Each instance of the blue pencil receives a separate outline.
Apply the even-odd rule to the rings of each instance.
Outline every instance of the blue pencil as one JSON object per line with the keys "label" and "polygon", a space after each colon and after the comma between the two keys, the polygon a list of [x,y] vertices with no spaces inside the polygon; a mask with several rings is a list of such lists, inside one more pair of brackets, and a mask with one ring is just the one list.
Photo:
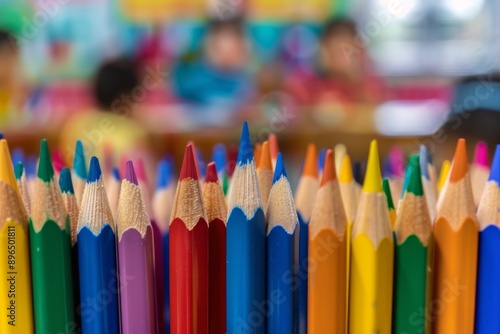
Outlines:
{"label": "blue pencil", "polygon": [[[77,230],[77,242],[78,248],[81,306],[80,312],[83,333],[99,334],[104,333],[108,334],[119,333],[117,268],[116,257],[116,237],[114,224],[105,189],[101,169],[97,157],[92,157],[86,185],[84,190]],[[121,285],[127,284],[126,280],[122,281]]]}
{"label": "blue pencil", "polygon": [[226,148],[224,144],[216,144],[213,148],[212,156],[212,160],[215,164],[218,176],[218,179],[222,181],[225,176],[226,171],[227,159],[227,153]]}
{"label": "blue pencil", "polygon": [[500,333],[500,247],[500,220],[498,214],[500,207],[500,145],[497,145],[488,181],[485,187],[478,209],[477,215],[480,226],[479,239],[478,271],[477,284],[476,309],[475,333],[479,334],[490,333]]}
{"label": "blue pencil", "polygon": [[87,169],[84,149],[83,144],[80,140],[77,140],[76,143],[73,164],[73,183],[75,192],[75,196],[77,200],[78,205],[81,205],[82,195],[86,184],[87,178]]}
{"label": "blue pencil", "polygon": [[252,146],[246,121],[243,126],[237,162],[233,176],[229,200],[229,216],[227,222],[227,272],[226,276],[227,286],[227,334],[234,334],[245,333],[260,334],[265,333],[265,321],[269,313],[267,309],[271,306],[272,301],[265,301],[265,250],[266,244],[265,221],[257,178]]}
{"label": "blue pencil", "polygon": [[273,312],[270,312],[269,318],[267,322],[267,334],[290,334],[294,333],[294,317],[293,313],[294,297],[294,291],[292,285],[294,281],[294,241],[295,233],[298,223],[298,219],[293,197],[288,180],[281,153],[279,153],[277,159],[273,181],[270,193],[266,216],[268,220],[267,231],[267,300],[272,301],[279,296],[279,303],[273,304]]}
{"label": "blue pencil", "polygon": [[165,334],[170,332],[170,297],[169,262],[169,228],[170,216],[174,200],[176,188],[176,183],[173,177],[173,169],[172,162],[168,159],[163,159],[158,163],[157,170],[157,177],[156,188],[153,199],[153,211],[156,218],[157,225],[161,234],[162,252],[163,282],[164,289],[163,290],[164,299],[163,312],[164,330]]}
{"label": "blue pencil", "polygon": [[298,268],[297,272],[299,287],[298,285],[297,307],[295,319],[298,334],[307,334],[308,292],[308,245],[309,239],[308,230],[308,226],[319,185],[318,174],[318,161],[325,161],[326,151],[322,158],[317,158],[317,151],[315,145],[309,143],[302,169],[302,174],[296,192],[296,199],[295,203],[297,210],[299,222]]}
{"label": "blue pencil", "polygon": [[422,179],[422,183],[426,200],[430,215],[431,221],[433,221],[437,215],[437,179],[436,170],[433,163],[431,153],[425,145],[420,145],[420,166]]}

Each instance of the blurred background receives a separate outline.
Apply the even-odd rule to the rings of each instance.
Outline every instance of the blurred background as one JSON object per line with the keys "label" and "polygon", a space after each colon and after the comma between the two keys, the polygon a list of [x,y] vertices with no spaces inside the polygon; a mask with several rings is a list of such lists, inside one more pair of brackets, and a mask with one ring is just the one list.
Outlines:
{"label": "blurred background", "polygon": [[455,137],[466,135],[471,146],[480,138],[495,144],[499,137],[500,83],[500,0],[117,0],[0,0],[0,129],[12,147],[21,147],[26,154],[37,152],[39,139],[45,138],[59,150],[63,162],[71,164],[75,139],[82,139],[88,155],[102,156],[110,151],[114,165],[121,155],[136,152],[156,159],[167,153],[180,157],[188,140],[194,140],[207,160],[214,143],[237,144],[241,122],[248,119],[256,143],[266,140],[269,133],[276,133],[281,148],[289,159],[301,159],[308,142],[313,141],[321,148],[344,143],[354,159],[365,159],[369,140],[378,137],[382,154],[397,144],[407,153],[418,150],[418,144],[427,144],[439,161],[451,157]]}

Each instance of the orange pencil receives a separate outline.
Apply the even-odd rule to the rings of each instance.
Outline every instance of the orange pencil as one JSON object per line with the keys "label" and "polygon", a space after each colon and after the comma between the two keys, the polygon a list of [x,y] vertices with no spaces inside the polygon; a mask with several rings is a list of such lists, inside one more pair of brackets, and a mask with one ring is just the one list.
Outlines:
{"label": "orange pencil", "polygon": [[433,316],[432,333],[437,334],[469,334],[474,332],[474,322],[477,260],[478,252],[478,224],[475,214],[475,207],[472,192],[467,159],[466,144],[464,138],[458,141],[447,185],[444,189],[438,205],[438,215],[434,225],[435,246],[434,267],[434,286],[431,310]]}
{"label": "orange pencil", "polygon": [[268,142],[266,140],[262,145],[261,151],[260,162],[257,168],[257,173],[264,211],[266,212],[268,200],[273,180],[273,168],[269,146]]}
{"label": "orange pencil", "polygon": [[347,220],[335,171],[335,165],[332,150],[328,150],[326,155],[321,184],[317,194],[309,226],[309,263],[308,286],[308,334],[346,333],[347,317],[346,307],[347,287],[347,240],[346,236]]}

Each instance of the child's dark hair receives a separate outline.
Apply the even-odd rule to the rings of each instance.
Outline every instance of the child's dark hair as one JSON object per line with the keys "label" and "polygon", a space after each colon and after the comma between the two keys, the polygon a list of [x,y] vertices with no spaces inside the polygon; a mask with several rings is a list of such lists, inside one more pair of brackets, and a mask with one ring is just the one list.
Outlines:
{"label": "child's dark hair", "polygon": [[244,20],[242,16],[236,16],[225,19],[213,19],[208,22],[207,26],[207,30],[208,34],[212,34],[217,33],[221,31],[227,30],[235,32],[236,34],[243,35],[244,33]]}
{"label": "child's dark hair", "polygon": [[340,34],[349,33],[347,34],[357,35],[356,27],[357,27],[354,21],[350,19],[346,18],[339,18],[333,19],[328,21],[324,26],[321,35],[321,40],[324,41],[335,35]]}
{"label": "child's dark hair", "polygon": [[106,62],[101,65],[97,71],[95,78],[93,89],[94,96],[99,107],[100,107],[106,111],[111,111],[115,102],[122,98],[122,95],[130,95],[133,89],[139,85],[139,81],[134,62],[126,58],[118,58]]}
{"label": "child's dark hair", "polygon": [[7,47],[11,48],[12,51],[16,52],[18,49],[17,41],[15,37],[12,34],[5,30],[0,29],[0,47]]}

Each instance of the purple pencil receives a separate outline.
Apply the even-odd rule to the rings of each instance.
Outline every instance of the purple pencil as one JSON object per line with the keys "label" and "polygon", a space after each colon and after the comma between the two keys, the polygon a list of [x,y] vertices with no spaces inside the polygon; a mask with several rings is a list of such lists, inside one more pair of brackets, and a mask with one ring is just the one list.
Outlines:
{"label": "purple pencil", "polygon": [[153,246],[153,232],[137,180],[132,162],[128,161],[126,167],[126,177],[122,182],[117,213],[118,247],[118,251],[120,286],[120,301],[122,334],[151,334],[156,333],[154,265]]}

